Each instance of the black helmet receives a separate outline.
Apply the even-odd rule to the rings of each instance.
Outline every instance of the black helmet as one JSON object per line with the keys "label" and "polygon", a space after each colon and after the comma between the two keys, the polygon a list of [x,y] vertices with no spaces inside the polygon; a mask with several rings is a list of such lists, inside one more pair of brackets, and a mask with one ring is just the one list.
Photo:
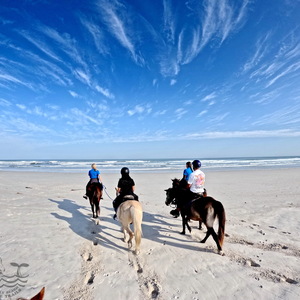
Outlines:
{"label": "black helmet", "polygon": [[129,169],[127,167],[123,167],[121,170],[121,175],[127,175],[125,174],[129,175]]}
{"label": "black helmet", "polygon": [[201,162],[199,160],[195,160],[192,162],[193,168],[200,168],[201,166]]}

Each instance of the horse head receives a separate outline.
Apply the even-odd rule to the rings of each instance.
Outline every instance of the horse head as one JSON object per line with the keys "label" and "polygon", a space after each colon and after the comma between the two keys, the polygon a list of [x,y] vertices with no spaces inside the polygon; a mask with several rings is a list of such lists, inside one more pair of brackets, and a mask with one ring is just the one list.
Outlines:
{"label": "horse head", "polygon": [[174,188],[170,188],[165,190],[166,194],[166,199],[165,203],[167,206],[171,204],[175,204],[176,200],[175,197]]}

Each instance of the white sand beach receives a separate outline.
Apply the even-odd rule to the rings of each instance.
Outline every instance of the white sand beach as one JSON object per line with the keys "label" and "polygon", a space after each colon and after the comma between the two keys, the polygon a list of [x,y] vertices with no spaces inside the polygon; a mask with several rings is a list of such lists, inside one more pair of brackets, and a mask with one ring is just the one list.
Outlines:
{"label": "white sand beach", "polygon": [[227,219],[223,249],[226,256],[219,256],[212,237],[204,244],[199,243],[207,229],[197,230],[197,222],[191,222],[192,234],[180,235],[181,219],[173,218],[168,212],[172,209],[165,205],[165,189],[171,187],[171,178],[180,178],[182,174],[170,173],[131,173],[144,211],[142,228],[143,234],[140,254],[136,256],[123,241],[119,222],[112,219],[113,211],[110,197],[114,198],[114,190],[120,174],[101,174],[107,192],[100,204],[101,210],[99,225],[92,219],[89,202],[82,197],[87,181],[87,174],[24,172],[0,172],[0,203],[1,207],[0,222],[0,276],[15,274],[17,268],[10,263],[25,264],[19,268],[26,282],[24,287],[14,292],[0,287],[0,299],[30,298],[45,286],[45,300],[63,299],[67,300],[130,299],[182,299],[300,299],[300,168],[285,169],[222,171],[205,171],[208,194],[224,204]]}

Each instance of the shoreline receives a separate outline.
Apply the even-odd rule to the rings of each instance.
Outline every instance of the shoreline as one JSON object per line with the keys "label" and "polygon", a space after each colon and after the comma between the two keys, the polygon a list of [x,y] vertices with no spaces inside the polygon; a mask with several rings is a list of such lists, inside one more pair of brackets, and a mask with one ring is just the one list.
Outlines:
{"label": "shoreline", "polygon": [[[105,193],[100,203],[101,212],[98,225],[91,217],[91,211],[88,201],[82,198],[88,178],[87,173],[18,172],[0,171],[0,200],[1,208],[0,223],[1,229],[0,257],[7,273],[15,271],[10,262],[25,263],[29,265],[25,270],[29,280],[17,296],[28,298],[46,286],[45,300],[63,299],[68,300],[80,299],[84,300],[103,299],[153,299],[152,294],[157,299],[241,299],[283,299],[293,300],[300,298],[300,249],[299,224],[300,206],[299,168],[252,170],[211,171],[203,169],[206,175],[207,193],[224,204],[227,219],[225,231],[224,256],[217,255],[215,244],[211,236],[205,244],[199,243],[207,230],[197,230],[197,222],[191,222],[192,234],[180,235],[182,221],[173,217],[168,213],[172,208],[165,205],[165,189],[171,187],[171,179],[182,176],[182,172],[154,173],[131,173],[144,211],[141,251],[139,256],[134,256],[123,241],[119,222],[113,220],[112,200]],[[101,172],[106,191],[112,199],[120,174]]]}

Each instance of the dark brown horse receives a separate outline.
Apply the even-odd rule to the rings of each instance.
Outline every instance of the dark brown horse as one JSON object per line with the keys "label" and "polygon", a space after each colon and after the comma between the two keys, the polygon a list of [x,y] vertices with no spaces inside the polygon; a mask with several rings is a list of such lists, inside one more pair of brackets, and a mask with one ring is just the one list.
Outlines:
{"label": "dark brown horse", "polygon": [[[204,244],[211,234],[215,241],[219,252],[222,256],[222,247],[224,239],[225,223],[226,220],[224,207],[223,207],[222,203],[209,196],[205,197],[201,196],[193,200],[189,198],[190,196],[188,192],[185,188],[182,188],[178,179],[173,179],[173,187],[166,190],[166,199],[165,204],[168,205],[172,204],[176,204],[180,211],[182,218],[182,222],[183,230],[180,234],[185,234],[185,228],[186,226],[191,233],[191,228],[188,223],[189,220],[201,221],[205,224],[207,228],[207,232],[205,238],[200,242]],[[217,216],[219,221],[218,236],[213,227],[214,222]]]}
{"label": "dark brown horse", "polygon": [[102,197],[103,186],[102,184],[98,182],[95,182],[90,184],[87,191],[87,195],[89,199],[93,215],[93,218],[96,218],[100,216],[100,200]]}
{"label": "dark brown horse", "polygon": [[18,300],[42,300],[44,298],[45,288],[44,286],[39,293],[33,297],[29,299],[21,298],[16,299]]}

